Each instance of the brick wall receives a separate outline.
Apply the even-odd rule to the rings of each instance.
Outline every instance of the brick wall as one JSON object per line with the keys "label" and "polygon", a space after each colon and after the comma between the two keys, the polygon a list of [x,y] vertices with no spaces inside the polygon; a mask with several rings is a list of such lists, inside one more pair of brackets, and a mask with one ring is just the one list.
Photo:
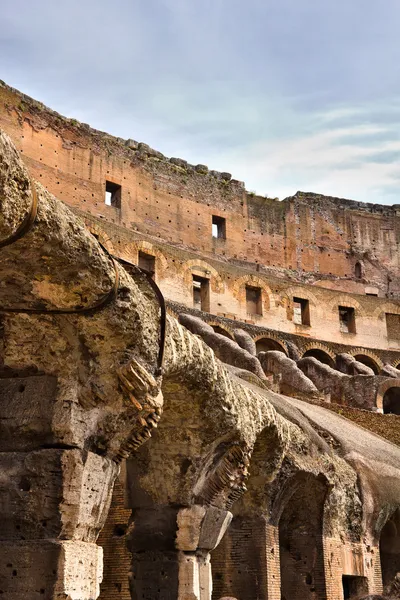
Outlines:
{"label": "brick wall", "polygon": [[132,510],[125,508],[125,468],[122,464],[121,473],[115,483],[110,510],[108,516],[106,523],[99,536],[97,544],[103,547],[104,558],[103,571],[103,579],[100,590],[100,595],[99,600],[131,600],[131,596],[129,591],[128,578],[131,562],[131,556],[126,547],[125,540],[125,533]]}

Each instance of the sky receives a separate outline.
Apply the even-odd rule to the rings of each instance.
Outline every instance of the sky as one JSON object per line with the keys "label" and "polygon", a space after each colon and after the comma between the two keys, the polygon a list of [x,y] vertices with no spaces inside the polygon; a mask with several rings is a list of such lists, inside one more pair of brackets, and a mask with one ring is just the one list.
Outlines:
{"label": "sky", "polygon": [[182,157],[192,164],[203,163],[213,169],[231,172],[234,178],[244,181],[248,190],[281,199],[301,190],[383,204],[400,204],[400,0],[204,0],[0,0],[0,79],[63,114],[117,136],[144,142],[168,156]]}

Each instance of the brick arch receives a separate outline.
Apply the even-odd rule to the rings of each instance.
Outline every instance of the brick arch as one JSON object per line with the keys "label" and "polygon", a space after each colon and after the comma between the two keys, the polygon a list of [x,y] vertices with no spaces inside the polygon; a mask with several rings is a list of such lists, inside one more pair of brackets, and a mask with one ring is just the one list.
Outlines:
{"label": "brick arch", "polygon": [[327,354],[333,359],[331,360],[335,360],[335,353],[326,345],[320,342],[316,341],[310,341],[303,345],[301,348],[302,355],[304,356],[305,353],[310,350],[321,350]]}
{"label": "brick arch", "polygon": [[169,265],[165,256],[158,248],[148,241],[142,240],[138,240],[127,243],[123,247],[118,249],[118,256],[123,259],[138,265],[138,256],[140,250],[154,256],[156,263],[156,272],[165,271]]}
{"label": "brick arch", "polygon": [[329,310],[333,313],[337,312],[339,306],[354,308],[358,316],[365,317],[366,315],[366,311],[356,299],[349,295],[343,295],[336,296],[331,300],[327,304],[327,310]]}
{"label": "brick arch", "polygon": [[369,350],[360,347],[356,348],[353,348],[347,352],[353,356],[362,355],[369,357],[376,365],[378,372],[383,366],[383,361],[373,352]]}
{"label": "brick arch", "polygon": [[86,222],[86,227],[98,240],[111,254],[114,254],[115,252],[113,244],[110,238],[98,225],[90,223],[90,224]]}
{"label": "brick arch", "polygon": [[[335,354],[330,348],[323,344],[319,342],[310,342],[306,344],[302,347],[302,358],[306,357],[305,355],[309,352],[315,351],[317,355],[318,353],[322,353],[326,355],[327,360],[326,364],[334,368],[335,364]],[[324,360],[320,362],[325,362]]]}
{"label": "brick arch", "polygon": [[[278,528],[278,536],[281,578],[281,596],[289,599],[310,600],[315,597],[326,598],[326,578],[320,575],[324,573],[323,553],[323,547],[326,499],[329,492],[329,483],[325,476],[317,476],[311,472],[301,471],[284,482],[272,507],[271,514],[271,522]],[[311,582],[304,577],[306,572]],[[297,556],[299,560],[293,560],[293,556]]]}
{"label": "brick arch", "polygon": [[280,297],[283,300],[285,297],[289,302],[293,302],[293,297],[303,298],[309,301],[310,305],[314,308],[318,307],[319,302],[316,296],[312,292],[305,288],[298,286],[292,286],[287,288],[281,292]]}
{"label": "brick arch", "polygon": [[258,277],[252,274],[248,274],[241,277],[236,280],[233,285],[232,290],[233,294],[239,302],[244,303],[246,300],[246,293],[245,291],[246,285],[260,288],[264,293],[262,294],[263,300],[263,308],[266,312],[270,309],[272,293],[271,289],[265,281]]}
{"label": "brick arch", "polygon": [[215,268],[205,261],[198,259],[193,259],[185,262],[182,266],[185,284],[189,287],[192,285],[192,274],[209,277],[212,290],[217,293],[222,293],[224,290],[224,284],[219,272]]}
{"label": "brick arch", "polygon": [[253,339],[256,344],[261,341],[265,339],[266,340],[270,340],[281,347],[282,350],[287,356],[288,352],[286,344],[286,343],[275,334],[269,333],[265,333],[263,334],[259,334],[253,337]]}
{"label": "brick arch", "polygon": [[[398,379],[392,378],[388,378],[379,385],[376,395],[376,406],[379,411],[382,412],[384,411],[384,396],[387,391],[392,388],[400,388],[400,378]],[[400,394],[400,389],[399,392]]]}
{"label": "brick arch", "polygon": [[215,327],[217,327],[224,331],[231,340],[235,340],[234,339],[233,331],[228,327],[224,324],[219,323],[221,322],[215,321],[207,321],[207,324],[214,328]]}
{"label": "brick arch", "polygon": [[379,305],[373,312],[372,315],[374,319],[383,319],[385,315],[385,313],[400,314],[400,306],[394,303],[390,302]]}

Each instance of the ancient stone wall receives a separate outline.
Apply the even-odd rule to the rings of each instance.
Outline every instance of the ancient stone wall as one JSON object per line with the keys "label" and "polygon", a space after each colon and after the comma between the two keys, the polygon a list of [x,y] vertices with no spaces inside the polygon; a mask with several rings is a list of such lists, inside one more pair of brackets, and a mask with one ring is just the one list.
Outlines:
{"label": "ancient stone wall", "polygon": [[[257,197],[246,192],[243,185],[226,174],[212,171],[201,165],[194,167],[179,159],[168,159],[144,144],[124,140],[93,130],[88,126],[63,117],[3,84],[0,88],[0,124],[11,136],[34,177],[70,206],[84,213],[92,230],[115,253],[134,263],[140,262],[140,253],[154,257],[156,279],[166,297],[189,306],[193,305],[193,276],[204,280],[209,287],[207,312],[293,334],[348,346],[400,350],[399,336],[393,334],[393,323],[400,313],[399,305],[392,301],[398,295],[400,220],[400,208],[365,204],[308,193],[299,193],[285,201]],[[355,328],[344,330],[339,319],[339,306],[355,311]],[[258,289],[260,294],[259,311],[253,311],[246,303],[247,288]],[[309,319],[304,322],[296,318],[295,298],[308,302]],[[113,206],[105,203],[106,182],[120,188]],[[217,237],[212,236],[213,218],[225,219]]]}

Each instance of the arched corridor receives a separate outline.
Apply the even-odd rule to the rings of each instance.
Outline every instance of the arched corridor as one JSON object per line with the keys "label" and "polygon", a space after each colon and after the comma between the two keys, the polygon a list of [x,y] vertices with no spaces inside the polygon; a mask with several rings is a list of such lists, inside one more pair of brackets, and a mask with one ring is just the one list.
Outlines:
{"label": "arched corridor", "polygon": [[356,354],[358,355],[354,355],[355,360],[359,362],[372,369],[375,375],[378,375],[380,370],[378,365],[370,356],[361,354]]}
{"label": "arched corridor", "polygon": [[256,341],[256,345],[257,355],[261,352],[265,352],[273,350],[274,351],[280,351],[286,354],[287,353],[283,345],[279,342],[272,338],[264,337]]}
{"label": "arched corridor", "polygon": [[285,504],[279,520],[279,536],[281,587],[281,600],[326,600],[326,595],[323,550],[323,512],[326,493],[326,485],[319,479],[310,475],[301,476],[291,484],[291,493]]}
{"label": "arched corridor", "polygon": [[311,357],[315,358],[321,362],[321,363],[326,364],[331,367],[334,368],[334,361],[328,353],[320,349],[316,348],[312,349],[308,349],[303,355],[303,358],[307,357]]}

